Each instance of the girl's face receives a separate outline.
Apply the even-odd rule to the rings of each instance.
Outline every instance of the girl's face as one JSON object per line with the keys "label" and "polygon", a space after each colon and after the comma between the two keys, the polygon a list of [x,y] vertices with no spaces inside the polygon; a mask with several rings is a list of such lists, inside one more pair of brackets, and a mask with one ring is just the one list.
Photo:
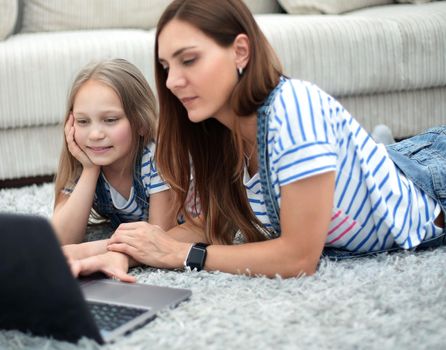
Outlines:
{"label": "girl's face", "polygon": [[73,108],[75,135],[74,133],[75,140],[78,145],[88,156],[93,163],[100,166],[105,167],[109,166],[121,171],[128,162],[128,158],[131,157],[132,145],[132,132],[130,123],[123,109],[121,101],[119,97],[113,89],[103,83],[93,80],[89,80],[80,88],[74,100]]}
{"label": "girl's face", "polygon": [[174,19],[167,24],[159,35],[158,42],[159,51],[158,52],[160,64],[168,71],[168,77],[166,83],[167,88],[178,98],[186,109],[190,120],[194,122],[199,122],[209,118],[214,117],[222,122],[227,121],[230,116],[229,99],[238,80],[235,51],[232,46],[225,48],[220,46],[211,38],[207,36],[200,30],[186,22]]}

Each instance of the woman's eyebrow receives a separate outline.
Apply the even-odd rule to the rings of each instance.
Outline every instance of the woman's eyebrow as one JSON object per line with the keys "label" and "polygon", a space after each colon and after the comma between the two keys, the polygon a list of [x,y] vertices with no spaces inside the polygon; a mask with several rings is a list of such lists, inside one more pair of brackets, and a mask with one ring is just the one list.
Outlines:
{"label": "woman's eyebrow", "polygon": [[[196,48],[196,46],[186,46],[188,47],[184,47],[177,50],[172,54],[172,58],[174,58],[178,56],[184,52],[185,51],[191,49]],[[160,63],[165,62],[166,62],[166,60],[160,57],[159,60]]]}

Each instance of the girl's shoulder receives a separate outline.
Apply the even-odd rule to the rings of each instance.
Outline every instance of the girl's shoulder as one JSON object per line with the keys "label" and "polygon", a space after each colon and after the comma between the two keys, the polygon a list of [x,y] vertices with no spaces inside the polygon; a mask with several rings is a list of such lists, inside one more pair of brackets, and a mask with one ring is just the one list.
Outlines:
{"label": "girl's shoulder", "polygon": [[155,156],[156,148],[156,144],[154,141],[150,141],[149,143],[145,145],[143,149],[142,156],[143,159],[154,158]]}
{"label": "girl's shoulder", "polygon": [[150,142],[144,146],[142,153],[141,162],[141,166],[144,171],[145,166],[146,167],[153,167],[154,160],[155,158],[156,146],[155,142],[152,141]]}

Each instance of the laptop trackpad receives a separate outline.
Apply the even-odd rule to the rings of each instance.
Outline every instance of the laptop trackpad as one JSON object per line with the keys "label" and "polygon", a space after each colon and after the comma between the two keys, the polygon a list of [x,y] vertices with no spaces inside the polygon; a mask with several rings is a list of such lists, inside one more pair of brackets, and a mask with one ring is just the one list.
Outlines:
{"label": "laptop trackpad", "polygon": [[90,301],[113,303],[130,306],[149,308],[154,312],[166,306],[174,306],[184,299],[185,290],[134,283],[127,283],[116,281],[109,279],[102,279],[100,280],[93,280],[89,282],[81,284],[81,289],[86,299]]}

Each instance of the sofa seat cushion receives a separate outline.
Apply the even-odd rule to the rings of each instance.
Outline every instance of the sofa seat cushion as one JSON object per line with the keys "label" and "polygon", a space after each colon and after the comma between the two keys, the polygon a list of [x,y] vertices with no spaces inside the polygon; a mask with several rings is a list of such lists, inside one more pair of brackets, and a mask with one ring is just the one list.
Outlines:
{"label": "sofa seat cushion", "polygon": [[54,174],[56,172],[63,139],[63,128],[59,125],[52,125],[27,128],[21,128],[4,130],[0,129],[0,147],[2,158],[0,169],[0,180],[12,179],[23,177],[30,177]]}
{"label": "sofa seat cushion", "polygon": [[339,98],[340,103],[369,131],[372,131],[375,126],[379,124],[384,124],[390,127],[395,138],[402,138],[414,135],[433,126],[446,124],[446,87],[405,91],[377,94],[349,96]]}
{"label": "sofa seat cushion", "polygon": [[395,5],[399,7],[413,7],[423,12],[411,11],[386,15],[367,15],[367,11],[377,11],[381,8],[383,13],[392,5],[362,10],[356,16],[354,11],[351,15],[333,16],[265,15],[256,16],[259,24],[272,44],[284,64],[285,73],[290,76],[312,81],[334,96],[347,96],[437,87],[446,85],[446,0],[422,5]]}
{"label": "sofa seat cushion", "polygon": [[149,31],[137,30],[98,30],[96,31],[60,32],[25,34],[16,35],[0,43],[0,81],[8,84],[6,88],[0,89],[0,128],[6,128],[54,124],[62,121],[69,89],[76,74],[84,65],[93,60],[104,58],[124,58],[130,61],[140,68],[148,79],[151,87],[155,87],[153,79],[153,62],[154,30]]}

